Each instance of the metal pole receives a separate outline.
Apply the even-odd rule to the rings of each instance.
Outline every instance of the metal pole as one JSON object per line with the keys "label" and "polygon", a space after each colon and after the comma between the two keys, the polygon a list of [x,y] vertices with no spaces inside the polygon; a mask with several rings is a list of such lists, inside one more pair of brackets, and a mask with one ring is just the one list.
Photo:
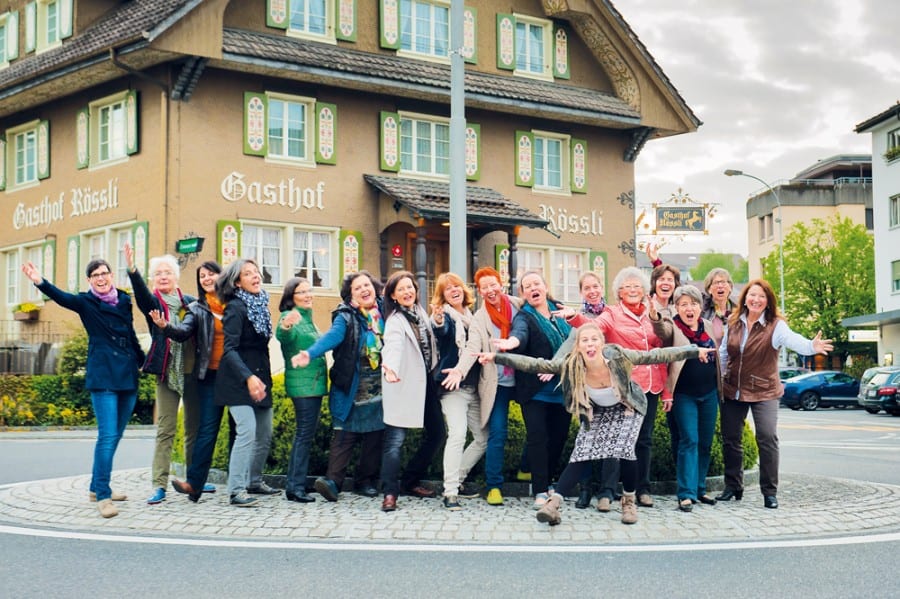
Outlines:
{"label": "metal pole", "polygon": [[463,21],[464,13],[464,0],[452,0],[450,12],[451,33],[450,37],[451,47],[450,55],[451,63],[451,107],[450,130],[450,195],[449,224],[450,270],[468,281],[466,253],[467,233],[466,204],[465,141],[465,97],[464,84],[465,66],[462,54],[464,29]]}

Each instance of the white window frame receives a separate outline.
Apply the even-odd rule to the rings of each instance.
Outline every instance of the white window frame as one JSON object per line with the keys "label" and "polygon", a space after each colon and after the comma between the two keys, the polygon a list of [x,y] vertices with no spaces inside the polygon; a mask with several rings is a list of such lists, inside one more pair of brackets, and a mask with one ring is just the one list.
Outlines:
{"label": "white window frame", "polygon": [[[269,92],[266,92],[267,102],[265,133],[267,142],[266,161],[277,163],[315,167],[315,108],[316,102],[314,98]],[[299,105],[303,107],[303,120],[302,124],[305,136],[302,142],[304,157],[292,156],[284,152],[278,154],[273,151],[272,137],[270,135],[274,103],[283,103],[287,105]],[[285,133],[284,127],[280,130]],[[287,147],[286,141],[283,147]]]}
{"label": "white window frame", "polygon": [[896,195],[889,198],[889,228],[894,228],[900,226],[900,195]]}
{"label": "white window frame", "polygon": [[[87,291],[87,284],[86,279],[82,271],[92,259],[102,259],[107,261],[114,276],[114,286],[131,291],[131,283],[127,273],[127,263],[124,252],[124,244],[127,242],[133,246],[134,242],[132,230],[136,221],[130,221],[82,231],[79,234],[79,271],[74,278],[78,283],[78,290]],[[110,252],[114,247],[115,255]],[[145,277],[148,273],[142,273]]]}
{"label": "white window frame", "polygon": [[[444,180],[449,180],[450,146],[450,126],[449,119],[445,118],[413,113],[406,113],[400,112],[399,146],[400,162],[400,174]],[[420,168],[417,149],[418,141],[418,127],[416,126],[421,123],[430,125],[430,138],[428,158],[430,165],[429,169]],[[439,127],[446,128],[446,157],[442,159],[447,166],[447,173],[442,173],[437,170],[438,159],[436,151],[439,143],[435,134]],[[409,124],[412,135],[412,150],[409,154],[403,151],[403,139],[410,136],[404,133],[404,127]],[[411,155],[414,164],[410,165],[404,163],[404,155]]]}
{"label": "white window frame", "polygon": [[7,46],[9,42],[10,32],[8,28],[10,12],[6,12],[0,15],[0,31],[3,35],[0,35],[0,68],[6,68],[9,64],[9,58],[7,50]]}
{"label": "white window frame", "polygon": [[[545,247],[523,245],[519,244],[517,251],[517,268],[515,276],[517,286],[520,284],[522,275],[527,272],[531,271],[535,271],[539,273],[546,279],[546,263],[549,249]],[[509,290],[514,294],[519,294],[519,288]]]}
{"label": "white window frame", "polygon": [[[534,183],[532,189],[544,193],[555,193],[567,195],[571,194],[571,185],[569,173],[569,156],[571,149],[571,136],[533,129],[532,133],[534,141],[533,156],[533,175]],[[560,184],[556,186],[547,184],[546,180],[549,166],[546,157],[540,161],[538,154],[539,141],[542,146],[549,142],[558,143],[560,148],[560,158],[559,172]],[[543,176],[544,180],[543,185],[537,182]]]}
{"label": "white window frame", "polygon": [[900,260],[896,261],[891,261],[891,294],[900,294]]}
{"label": "white window frame", "polygon": [[[38,134],[39,120],[35,120],[6,130],[7,148],[6,162],[7,166],[7,190],[11,191],[29,188],[39,185],[38,170]],[[22,136],[33,136],[32,153],[33,162],[32,164],[33,178],[29,178],[21,182],[19,176],[19,143]]]}
{"label": "white window frame", "polygon": [[[553,45],[553,25],[551,21],[515,13],[516,27],[514,32],[516,53],[514,75],[549,81],[553,81],[552,59]],[[542,61],[541,70],[535,70],[520,67],[519,58],[520,53],[525,49],[526,58],[531,64],[530,49],[529,43],[520,43],[520,25],[524,27],[526,41],[531,30],[537,28],[541,29]]]}
{"label": "white window frame", "polygon": [[553,280],[548,282],[550,293],[554,298],[568,304],[581,304],[579,279],[582,273],[586,272],[589,261],[589,252],[583,249],[566,247],[555,247],[550,249],[551,271]]}
{"label": "white window frame", "polygon": [[900,147],[900,127],[887,132],[886,137],[886,151],[889,151],[895,148]]}
{"label": "white window frame", "polygon": [[[62,8],[60,0],[37,0],[36,9],[36,22],[37,26],[36,37],[36,52],[39,53],[58,47],[62,44],[61,18]],[[50,36],[50,27],[51,7],[53,7],[52,12],[55,12],[55,35],[52,40]]]}
{"label": "white window frame", "polygon": [[324,4],[325,18],[324,31],[321,33],[309,30],[309,19],[300,27],[295,27],[295,23],[292,19],[294,6],[302,4],[304,9],[308,9],[310,3],[317,0],[288,0],[287,13],[288,26],[287,27],[287,35],[294,37],[309,39],[331,43],[336,43],[335,28],[335,0],[320,0]]}
{"label": "white window frame", "polygon": [[5,314],[0,320],[7,320],[13,307],[22,302],[30,302],[39,306],[43,305],[43,298],[41,292],[21,273],[21,265],[28,261],[33,262],[47,279],[52,281],[53,273],[45,272],[43,261],[43,240],[23,243],[15,246],[10,246],[0,249],[0,256],[2,256],[2,273],[0,273],[0,284],[5,288],[4,301],[6,305]]}
{"label": "white window frame", "polygon": [[[400,0],[399,12],[400,26],[400,33],[398,55],[412,56],[449,64],[450,58],[450,0]],[[427,37],[429,45],[428,51],[422,51],[417,48],[416,40],[419,32],[417,19],[415,17],[415,10],[417,6],[430,7],[427,23],[428,30]],[[446,10],[447,19],[446,30],[445,50],[442,54],[436,46],[435,26],[436,28],[435,13],[439,9]],[[404,31],[404,8],[407,4],[411,8],[410,37],[407,37]]]}
{"label": "white window frame", "polygon": [[[294,276],[303,276],[309,280],[316,291],[328,295],[337,295],[340,287],[339,274],[339,228],[300,224],[282,224],[269,221],[241,220],[241,252],[243,257],[250,258],[257,262],[264,277],[263,284],[268,291],[280,292],[288,279]],[[327,272],[331,278],[328,285],[315,285],[314,277],[309,277],[309,271],[296,275],[297,270],[294,265],[295,251],[294,232],[324,233],[330,236]],[[248,233],[250,228],[277,233],[277,239],[268,244],[264,244],[261,236],[254,245],[248,242]],[[269,250],[262,260],[258,259],[261,250]]]}
{"label": "white window frame", "polygon": [[[90,123],[89,144],[90,152],[89,163],[91,168],[102,168],[128,161],[130,157],[128,153],[127,144],[128,126],[127,101],[128,91],[123,91],[89,103]],[[103,117],[105,111],[115,109],[117,106],[119,110],[117,120],[113,124],[117,127],[112,132],[113,143],[117,144],[112,153],[106,158],[101,157]]]}

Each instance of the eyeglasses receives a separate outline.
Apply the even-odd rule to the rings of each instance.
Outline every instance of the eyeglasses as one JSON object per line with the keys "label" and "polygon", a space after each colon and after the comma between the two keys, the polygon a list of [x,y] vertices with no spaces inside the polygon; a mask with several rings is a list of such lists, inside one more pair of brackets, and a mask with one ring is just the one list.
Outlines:
{"label": "eyeglasses", "polygon": [[308,289],[304,290],[296,290],[293,295],[311,295],[312,291]]}
{"label": "eyeglasses", "polygon": [[104,271],[106,272],[99,272],[90,274],[89,277],[92,280],[100,279],[101,278],[109,277],[113,274],[109,271]]}
{"label": "eyeglasses", "polygon": [[725,280],[715,280],[709,285],[712,286],[721,286],[726,285],[724,286],[730,285],[729,281]]}
{"label": "eyeglasses", "polygon": [[165,276],[169,277],[174,276],[174,272],[170,270],[166,270],[164,271],[157,271],[154,273],[154,277]]}

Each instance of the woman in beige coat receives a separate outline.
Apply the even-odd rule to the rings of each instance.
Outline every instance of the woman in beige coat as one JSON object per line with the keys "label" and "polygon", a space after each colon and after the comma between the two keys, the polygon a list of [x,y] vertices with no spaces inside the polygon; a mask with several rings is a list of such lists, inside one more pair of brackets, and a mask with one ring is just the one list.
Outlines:
{"label": "woman in beige coat", "polygon": [[[424,498],[435,497],[435,490],[423,486],[421,481],[433,457],[445,441],[446,435],[437,385],[432,376],[438,360],[437,348],[429,317],[418,303],[418,287],[411,272],[401,271],[391,276],[385,286],[384,297],[386,317],[382,353],[382,390],[385,428],[381,468],[383,500],[382,511],[394,511],[401,488],[409,494]],[[425,431],[421,444],[407,464],[402,476],[402,486],[399,480],[401,452],[407,429],[424,427]]]}

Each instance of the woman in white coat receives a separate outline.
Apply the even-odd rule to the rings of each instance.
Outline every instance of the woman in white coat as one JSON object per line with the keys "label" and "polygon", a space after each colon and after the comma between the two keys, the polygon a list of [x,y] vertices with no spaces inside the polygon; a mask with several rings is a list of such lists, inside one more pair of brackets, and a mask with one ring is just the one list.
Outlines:
{"label": "woman in white coat", "polygon": [[[436,496],[434,490],[423,486],[421,480],[434,456],[445,441],[446,431],[439,401],[439,388],[432,375],[438,361],[437,347],[428,314],[418,305],[418,288],[413,273],[402,271],[393,274],[387,281],[384,292],[385,315],[384,344],[382,350],[382,389],[385,429],[381,471],[383,496],[382,511],[395,511],[401,486],[406,493],[423,498]],[[402,486],[399,479],[401,452],[407,429],[424,428],[422,443],[410,459],[402,475]]]}

